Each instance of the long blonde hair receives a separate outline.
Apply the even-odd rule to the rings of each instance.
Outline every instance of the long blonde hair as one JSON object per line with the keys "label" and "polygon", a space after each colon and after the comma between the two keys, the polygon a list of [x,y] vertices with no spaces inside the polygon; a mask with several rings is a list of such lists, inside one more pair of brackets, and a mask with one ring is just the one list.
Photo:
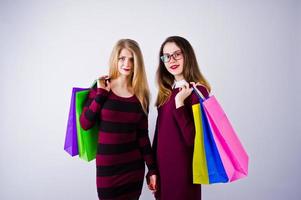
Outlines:
{"label": "long blonde hair", "polygon": [[163,49],[166,43],[172,42],[176,44],[181,50],[183,54],[184,64],[183,69],[183,73],[184,79],[188,82],[198,82],[204,86],[210,94],[211,89],[210,85],[202,74],[199,68],[195,54],[193,49],[190,43],[184,38],[177,36],[171,36],[166,39],[162,44],[160,48],[159,57],[159,63],[156,75],[157,82],[159,89],[157,98],[155,106],[159,107],[162,106],[169,98],[171,94],[172,88],[174,81],[174,76],[168,72],[163,62],[160,58],[163,54]]}
{"label": "long blonde hair", "polygon": [[121,51],[124,48],[128,50],[133,54],[133,58],[134,68],[133,73],[129,76],[128,83],[132,88],[135,96],[137,97],[140,103],[145,114],[147,114],[148,113],[150,94],[146,76],[144,63],[142,54],[139,46],[137,42],[133,40],[129,39],[122,39],[117,42],[112,51],[109,63],[110,68],[109,72],[109,76],[111,79],[115,79],[119,76],[118,65],[118,58]]}

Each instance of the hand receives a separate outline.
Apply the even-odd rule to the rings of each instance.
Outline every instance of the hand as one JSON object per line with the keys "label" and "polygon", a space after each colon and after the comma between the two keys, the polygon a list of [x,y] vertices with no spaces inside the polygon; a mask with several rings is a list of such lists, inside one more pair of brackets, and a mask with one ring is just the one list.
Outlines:
{"label": "hand", "polygon": [[101,88],[106,90],[109,91],[110,91],[110,86],[109,77],[107,76],[103,76],[97,79],[97,88]]}
{"label": "hand", "polygon": [[189,85],[187,82],[185,85],[178,89],[180,90],[175,97],[175,102],[176,108],[178,108],[184,105],[184,101],[191,93],[193,89],[189,87]]}
{"label": "hand", "polygon": [[192,83],[192,87],[196,88],[196,87],[201,85],[198,81],[197,83],[193,82],[190,82],[191,85]]}
{"label": "hand", "polygon": [[158,185],[157,180],[158,182],[157,178],[157,175],[153,174],[155,175],[151,175],[149,178],[149,182],[148,187],[154,194],[156,192],[158,188]]}
{"label": "hand", "polygon": [[202,85],[198,82],[197,83],[193,82],[190,82],[191,85],[192,83],[192,87],[195,88],[195,92],[203,99],[205,99],[204,95],[198,90],[197,86],[198,86]]}

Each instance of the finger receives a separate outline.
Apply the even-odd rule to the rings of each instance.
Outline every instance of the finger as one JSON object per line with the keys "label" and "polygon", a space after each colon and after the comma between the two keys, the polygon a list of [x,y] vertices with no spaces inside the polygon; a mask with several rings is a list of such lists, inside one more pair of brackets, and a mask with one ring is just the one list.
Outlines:
{"label": "finger", "polygon": [[196,87],[196,83],[194,82],[190,82],[190,85],[191,83],[193,87]]}
{"label": "finger", "polygon": [[184,92],[187,88],[187,85],[186,84],[181,87],[183,91],[184,89]]}
{"label": "finger", "polygon": [[190,95],[193,90],[193,88],[188,88],[187,90],[186,88],[185,95],[186,97]]}
{"label": "finger", "polygon": [[104,80],[105,78],[106,77],[102,76],[97,79],[99,80]]}
{"label": "finger", "polygon": [[191,92],[189,91],[193,89],[193,87],[190,87],[188,86],[185,91],[185,93],[189,94]]}
{"label": "finger", "polygon": [[110,83],[109,79],[105,79],[105,84],[107,87]]}
{"label": "finger", "polygon": [[105,86],[105,79],[101,77],[96,81],[99,81],[97,82],[103,86]]}
{"label": "finger", "polygon": [[156,184],[154,187],[155,192],[156,191],[158,190],[158,186]]}
{"label": "finger", "polygon": [[102,80],[108,79],[109,76],[107,75],[103,75],[105,76],[101,76],[97,79]]}

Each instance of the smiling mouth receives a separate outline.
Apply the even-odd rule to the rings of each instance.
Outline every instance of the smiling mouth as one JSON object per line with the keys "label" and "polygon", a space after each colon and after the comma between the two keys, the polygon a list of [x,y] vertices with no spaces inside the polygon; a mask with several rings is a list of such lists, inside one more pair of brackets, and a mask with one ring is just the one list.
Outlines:
{"label": "smiling mouth", "polygon": [[130,71],[130,68],[121,68],[126,71]]}
{"label": "smiling mouth", "polygon": [[170,68],[174,70],[174,69],[178,68],[179,65],[172,65]]}

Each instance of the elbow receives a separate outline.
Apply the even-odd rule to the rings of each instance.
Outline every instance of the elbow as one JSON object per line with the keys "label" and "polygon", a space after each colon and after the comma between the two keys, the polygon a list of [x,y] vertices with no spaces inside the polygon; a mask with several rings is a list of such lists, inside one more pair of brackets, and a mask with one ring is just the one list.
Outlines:
{"label": "elbow", "polygon": [[89,127],[82,124],[81,123],[81,128],[86,131],[90,128]]}
{"label": "elbow", "polygon": [[185,133],[187,134],[184,134],[184,142],[187,147],[193,147],[194,145],[195,135],[195,131],[189,130]]}
{"label": "elbow", "polygon": [[80,117],[80,121],[79,119],[80,123],[80,125],[82,129],[87,130],[90,128],[89,123],[84,117],[82,114]]}

